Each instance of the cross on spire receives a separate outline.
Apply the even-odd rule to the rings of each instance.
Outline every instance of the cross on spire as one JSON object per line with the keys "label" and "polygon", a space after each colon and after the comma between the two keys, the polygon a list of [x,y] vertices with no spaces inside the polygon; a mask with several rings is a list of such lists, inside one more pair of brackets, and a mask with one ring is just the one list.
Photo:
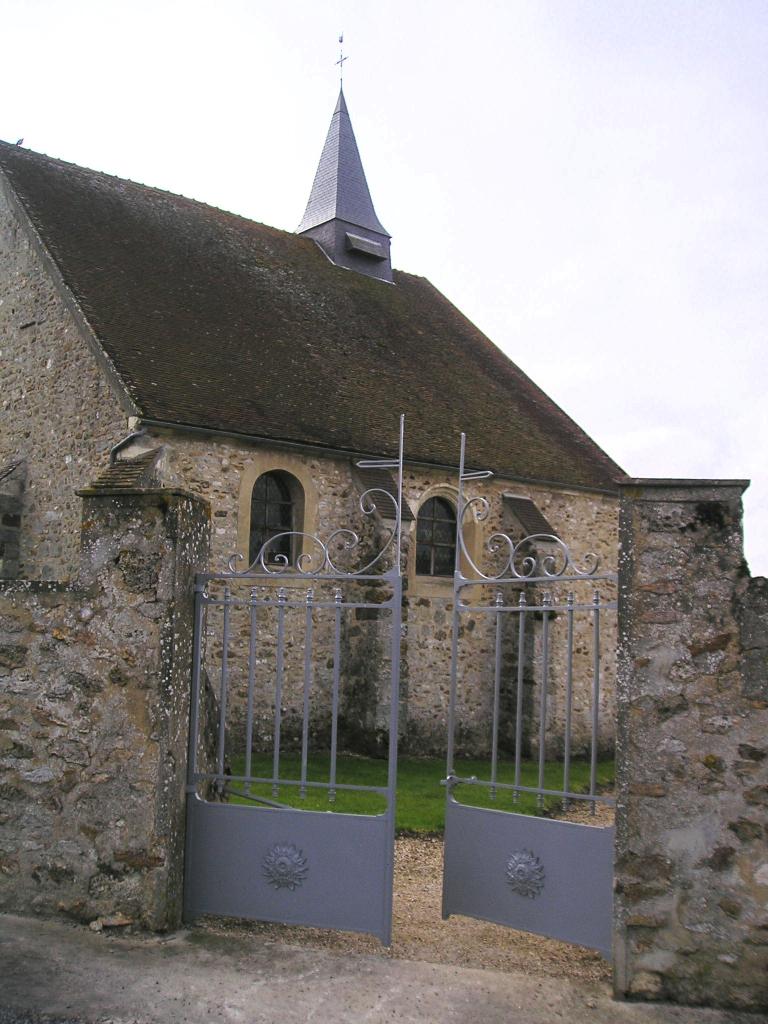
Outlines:
{"label": "cross on spire", "polygon": [[339,36],[338,40],[340,45],[340,59],[334,63],[339,66],[340,78],[340,84],[343,84],[343,66],[348,57],[343,54],[343,45],[344,37],[342,32]]}

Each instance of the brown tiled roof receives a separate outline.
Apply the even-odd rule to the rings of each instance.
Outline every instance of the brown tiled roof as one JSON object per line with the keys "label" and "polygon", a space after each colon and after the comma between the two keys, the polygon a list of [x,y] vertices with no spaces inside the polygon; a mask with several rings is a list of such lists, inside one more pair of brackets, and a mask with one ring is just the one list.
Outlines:
{"label": "brown tiled roof", "polygon": [[621,470],[594,442],[425,279],[396,271],[394,287],[332,265],[313,241],[180,197],[0,143],[0,165],[140,412],[146,418],[371,454],[393,454],[396,445],[398,413],[406,412],[406,455],[413,460],[456,465],[460,430],[467,431],[469,463],[507,476],[611,488]]}

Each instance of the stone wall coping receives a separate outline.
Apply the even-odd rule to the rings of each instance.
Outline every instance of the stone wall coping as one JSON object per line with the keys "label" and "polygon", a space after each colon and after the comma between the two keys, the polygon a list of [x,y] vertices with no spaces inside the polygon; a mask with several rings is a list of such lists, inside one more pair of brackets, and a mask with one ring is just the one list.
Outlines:
{"label": "stone wall coping", "polygon": [[668,478],[634,478],[626,477],[618,481],[619,490],[634,488],[658,489],[698,489],[727,488],[737,489],[743,493],[752,482],[748,479]]}
{"label": "stone wall coping", "polygon": [[74,492],[81,497],[136,497],[157,498],[164,501],[174,498],[187,499],[207,505],[207,499],[190,491],[180,488],[153,487],[149,488],[103,487],[87,486]]}

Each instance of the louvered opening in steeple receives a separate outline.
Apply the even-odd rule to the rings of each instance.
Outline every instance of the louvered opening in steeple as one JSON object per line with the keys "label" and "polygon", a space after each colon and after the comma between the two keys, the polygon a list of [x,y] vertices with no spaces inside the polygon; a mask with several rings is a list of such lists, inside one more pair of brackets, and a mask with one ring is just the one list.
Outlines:
{"label": "louvered opening in steeple", "polygon": [[340,91],[314,180],[308,203],[297,233],[313,238],[334,264],[392,283],[390,237],[376,215],[362,164],[343,92]]}

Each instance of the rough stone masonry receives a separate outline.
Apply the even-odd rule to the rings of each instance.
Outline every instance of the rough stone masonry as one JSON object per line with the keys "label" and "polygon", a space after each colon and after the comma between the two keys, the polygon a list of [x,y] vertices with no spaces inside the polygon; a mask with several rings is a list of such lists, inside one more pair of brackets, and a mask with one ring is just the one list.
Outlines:
{"label": "rough stone masonry", "polygon": [[0,582],[0,910],[23,913],[63,914],[84,922],[136,923],[152,929],[172,928],[180,923],[183,871],[184,810],[194,574],[208,561],[209,513],[202,501],[172,490],[119,493],[85,491],[81,571],[73,583],[6,581]]}
{"label": "rough stone masonry", "polygon": [[749,577],[742,551],[741,503],[744,481],[632,481],[623,487],[621,516],[620,629],[618,700],[615,982],[619,996],[758,1010],[768,1006],[768,580]]}

